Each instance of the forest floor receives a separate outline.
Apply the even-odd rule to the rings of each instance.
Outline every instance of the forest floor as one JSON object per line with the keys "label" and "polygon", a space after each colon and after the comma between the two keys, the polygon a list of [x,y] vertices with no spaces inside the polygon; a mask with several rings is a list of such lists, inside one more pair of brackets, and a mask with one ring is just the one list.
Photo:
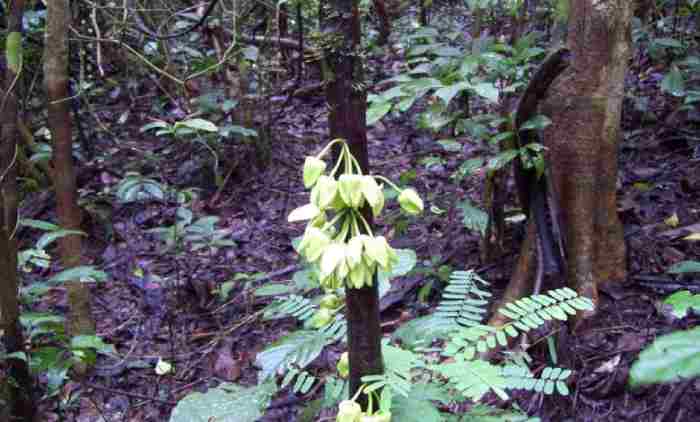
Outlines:
{"label": "forest floor", "polygon": [[[174,199],[120,204],[102,192],[113,187],[127,171],[139,171],[160,181],[185,188],[180,169],[196,149],[190,144],[142,135],[138,128],[157,116],[144,103],[147,98],[110,100],[95,109],[116,120],[120,116],[108,110],[131,107],[130,124],[124,125],[118,139],[103,134],[96,158],[80,169],[81,196],[86,199],[89,259],[109,274],[108,282],[93,286],[93,309],[100,337],[117,348],[121,359],[102,358],[83,382],[68,382],[55,398],[42,402],[42,420],[165,422],[176,402],[192,391],[202,391],[227,380],[246,385],[256,384],[258,370],[253,365],[257,353],[294,327],[294,321],[263,321],[259,312],[272,299],[253,295],[254,289],[270,281],[287,282],[300,267],[290,242],[303,228],[286,222],[288,212],[308,199],[300,179],[303,157],[319,150],[327,141],[326,105],[320,91],[317,96],[292,100],[274,124],[270,163],[260,170],[244,164],[251,159],[248,147],[231,146],[230,155],[238,155],[240,168],[217,196],[214,189],[205,190],[192,206],[196,216],[218,216],[218,227],[228,229],[237,246],[203,254],[174,249],[167,253],[149,229],[172,225],[178,205]],[[671,264],[700,256],[700,243],[681,239],[690,231],[698,232],[700,217],[700,151],[698,115],[674,115],[674,103],[658,93],[659,76],[651,68],[632,67],[628,83],[630,92],[645,93],[652,99],[646,112],[637,111],[631,101],[625,101],[624,133],[619,158],[618,211],[623,222],[628,250],[629,279],[623,284],[603,288],[598,313],[585,331],[568,337],[566,359],[575,373],[568,398],[521,392],[513,396],[521,408],[544,421],[689,421],[700,416],[700,381],[630,390],[627,385],[629,369],[641,349],[659,335],[698,324],[695,315],[675,321],[658,305],[661,299],[679,288],[700,292],[700,280],[666,275]],[[387,335],[396,327],[395,322],[427,313],[440,290],[435,288],[427,302],[418,301],[416,291],[434,280],[439,266],[475,270],[493,285],[497,296],[507,283],[519,249],[519,223],[508,227],[505,255],[495,262],[479,262],[479,234],[465,229],[457,204],[466,199],[478,205],[483,182],[478,174],[457,183],[450,177],[463,161],[483,152],[483,147],[462,138],[463,151],[448,152],[436,144],[431,134],[417,131],[407,119],[387,119],[368,130],[372,170],[395,180],[406,180],[422,194],[427,204],[424,216],[405,222],[394,205],[377,224],[394,246],[416,250],[419,270],[392,282],[401,293],[381,314]],[[293,421],[315,390],[306,397],[284,393],[274,400],[265,421]],[[46,196],[36,195],[24,202],[25,217],[53,221],[55,215]],[[57,288],[37,309],[66,309],[63,291]],[[531,348],[534,368],[547,365],[548,354],[542,345]],[[177,368],[173,374],[157,375],[153,368],[160,358]],[[228,281],[236,281],[227,297],[212,293]],[[391,74],[391,59],[373,63]],[[29,229],[24,236],[28,246],[36,234]],[[500,406],[508,405],[489,395],[487,402]],[[332,363],[317,365],[332,370]]]}

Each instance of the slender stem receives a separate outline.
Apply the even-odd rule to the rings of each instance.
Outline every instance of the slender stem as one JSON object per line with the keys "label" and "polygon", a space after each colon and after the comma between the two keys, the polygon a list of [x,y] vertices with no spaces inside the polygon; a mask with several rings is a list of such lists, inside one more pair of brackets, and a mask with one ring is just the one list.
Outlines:
{"label": "slender stem", "polygon": [[373,175],[374,178],[384,182],[388,184],[391,187],[398,192],[402,192],[402,189],[401,189],[395,184],[385,177],[380,175]]}
{"label": "slender stem", "polygon": [[340,138],[336,138],[327,144],[323,149],[317,156],[317,158],[321,158],[322,157],[326,154],[331,147],[337,143],[346,143],[344,139]]}
{"label": "slender stem", "polygon": [[357,219],[353,213],[352,215],[352,224],[353,232],[354,236],[357,236],[361,234],[358,223],[357,224]]}
{"label": "slender stem", "polygon": [[337,236],[334,238],[340,240],[341,242],[345,242],[346,241],[348,232],[350,228],[350,222],[352,218],[352,215],[350,215],[350,219],[346,218],[345,218],[341,227],[341,229]]}
{"label": "slender stem", "polygon": [[362,169],[358,161],[353,155],[349,153],[349,155],[350,159],[351,157],[352,163],[357,171],[357,173],[361,175],[363,174]]}
{"label": "slender stem", "polygon": [[357,215],[355,216],[359,216],[360,221],[363,223],[364,227],[367,232],[368,235],[373,236],[374,236],[370,226],[366,219],[362,216],[362,214],[354,210],[353,209],[353,213]]}
{"label": "slender stem", "polygon": [[338,214],[330,221],[325,224],[324,225],[321,229],[323,231],[325,231],[336,223],[340,218],[344,216],[347,212],[345,209],[344,211]]}

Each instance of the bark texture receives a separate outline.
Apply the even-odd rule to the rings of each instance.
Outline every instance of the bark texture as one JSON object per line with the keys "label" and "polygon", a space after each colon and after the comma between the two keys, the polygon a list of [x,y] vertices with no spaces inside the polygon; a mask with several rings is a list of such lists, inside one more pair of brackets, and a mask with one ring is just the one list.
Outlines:
{"label": "bark texture", "polygon": [[[72,131],[68,85],[69,81],[68,66],[69,62],[68,33],[70,17],[70,0],[51,0],[47,5],[47,21],[45,39],[44,76],[48,102],[48,121],[53,143],[52,175],[56,192],[58,221],[62,228],[67,229],[80,230],[81,212],[77,204],[76,178],[72,155]],[[76,280],[67,283],[68,300],[70,309],[67,321],[67,327],[69,335],[90,334],[95,333],[95,325],[90,312],[90,295],[88,286]],[[81,265],[81,238],[75,234],[59,239],[61,259],[64,269]]]}
{"label": "bark texture", "polygon": [[633,3],[628,0],[571,0],[567,43],[572,55],[571,64],[554,82],[543,105],[543,110],[554,122],[545,131],[544,143],[547,148],[547,162],[551,165],[552,185],[561,204],[567,260],[567,282],[580,293],[598,302],[598,284],[613,281],[622,281],[626,275],[625,247],[622,229],[616,210],[617,154],[625,76],[631,52],[631,40],[630,29]]}
{"label": "bark texture", "polygon": [[[324,56],[329,70],[326,81],[326,95],[329,106],[330,138],[343,138],[348,142],[351,152],[359,162],[364,173],[368,173],[369,165],[367,150],[366,123],[366,93],[364,85],[363,65],[359,49],[361,33],[357,0],[333,0],[324,4],[322,31],[326,48]],[[362,386],[361,378],[366,375],[383,373],[383,363],[381,351],[381,335],[379,301],[376,279],[372,287],[346,289],[346,315],[348,323],[348,340],[350,371],[350,397]],[[365,211],[364,216],[371,224],[371,213]]]}
{"label": "bark texture", "polygon": [[[19,319],[20,314],[17,265],[17,242],[15,235],[17,220],[18,195],[17,186],[17,154],[20,135],[17,123],[18,105],[16,90],[21,73],[21,44],[16,51],[10,52],[11,48],[6,47],[7,54],[12,56],[16,66],[5,64],[4,94],[1,98],[0,115],[1,122],[0,165],[0,340],[6,352],[10,353],[22,351],[24,342]],[[15,359],[4,361],[4,368],[0,366],[0,421],[11,420],[31,420],[34,412],[31,397],[31,380],[26,363]],[[8,33],[21,34],[23,12],[25,5],[23,0],[13,0],[8,5]],[[8,382],[4,376],[12,378],[13,382]]]}

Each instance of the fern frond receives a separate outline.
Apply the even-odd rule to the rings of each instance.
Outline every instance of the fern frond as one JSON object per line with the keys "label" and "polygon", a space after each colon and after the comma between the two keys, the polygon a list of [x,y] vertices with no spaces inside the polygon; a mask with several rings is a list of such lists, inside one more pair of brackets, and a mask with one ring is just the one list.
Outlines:
{"label": "fern frond", "polygon": [[303,369],[319,356],[323,349],[329,343],[329,339],[323,332],[312,330],[299,330],[288,335],[277,341],[272,346],[257,354],[256,359],[256,365],[260,367],[259,380],[263,382],[279,373],[284,373],[291,368]]}
{"label": "fern frond", "polygon": [[[285,388],[286,386],[291,385],[293,393],[298,394],[306,394],[317,380],[316,377],[305,371],[301,371],[295,368],[290,368],[283,379],[280,388]],[[292,384],[292,380],[296,380],[293,385]]]}
{"label": "fern frond", "polygon": [[401,396],[407,397],[410,392],[412,384],[412,379],[415,369],[425,368],[426,366],[422,356],[405,349],[400,348],[384,343],[382,346],[382,354],[384,358],[385,369],[383,374],[365,376],[361,380],[367,384],[365,391],[370,392],[387,386],[395,393]]}
{"label": "fern frond", "polygon": [[477,352],[483,353],[498,346],[508,346],[508,337],[515,338],[543,325],[548,321],[558,320],[565,321],[571,316],[575,316],[578,310],[593,310],[593,304],[589,299],[581,297],[572,289],[566,287],[560,289],[552,290],[540,295],[533,295],[508,304],[499,309],[500,314],[514,320],[500,327],[491,327],[483,325],[475,325],[460,330],[447,344],[443,353],[448,356],[453,356],[459,353],[463,353],[466,359],[473,359]]}
{"label": "fern frond", "polygon": [[516,365],[509,365],[502,368],[503,374],[506,380],[509,389],[522,389],[550,395],[554,393],[555,389],[560,394],[565,396],[570,393],[565,381],[571,375],[572,371],[568,369],[548,367],[544,369],[538,378],[534,376],[528,368]]}
{"label": "fern frond", "polygon": [[474,401],[479,401],[487,392],[492,391],[504,400],[508,400],[508,396],[504,389],[508,387],[507,379],[505,378],[501,367],[482,360],[465,360],[460,357],[454,362],[446,363],[433,366],[434,370],[449,380],[450,383],[461,393],[466,397]]}
{"label": "fern frond", "polygon": [[449,283],[442,293],[441,300],[438,305],[435,312],[436,317],[445,319],[450,321],[454,324],[455,328],[472,326],[482,322],[487,311],[486,307],[488,300],[491,296],[490,292],[481,289],[479,285],[487,287],[490,284],[477,275],[472,269],[468,271],[455,271],[450,274]]}
{"label": "fern frond", "polygon": [[301,321],[304,321],[308,319],[313,315],[317,308],[311,300],[298,295],[291,295],[283,299],[275,301],[266,307],[264,311],[264,319],[270,320],[293,317]]}

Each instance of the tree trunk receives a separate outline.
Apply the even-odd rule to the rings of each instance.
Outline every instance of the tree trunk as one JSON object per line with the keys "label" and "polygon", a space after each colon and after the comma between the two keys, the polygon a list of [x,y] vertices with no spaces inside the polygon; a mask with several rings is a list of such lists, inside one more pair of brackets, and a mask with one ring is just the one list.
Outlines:
{"label": "tree trunk", "polygon": [[[24,5],[24,0],[15,0],[8,3],[6,54],[7,59],[4,86],[5,90],[0,111],[1,126],[0,161],[0,340],[7,353],[19,352],[23,350],[24,341],[19,320],[20,315],[17,266],[17,241],[15,237],[17,221],[18,196],[17,187],[17,151],[20,135],[17,124],[18,104],[16,92],[22,64],[22,24]],[[0,365],[0,420],[9,420],[13,418],[30,421],[34,412],[31,397],[31,379],[26,362],[10,358],[3,369]],[[4,375],[2,369],[8,370]]]}
{"label": "tree trunk", "polygon": [[[45,41],[44,74],[48,103],[48,121],[53,143],[53,180],[56,191],[58,220],[61,227],[65,229],[80,230],[81,212],[77,204],[76,179],[72,155],[72,133],[68,85],[69,81],[68,70],[69,51],[68,46],[68,31],[70,16],[70,0],[53,0],[47,3],[47,21]],[[77,280],[72,280],[66,284],[70,309],[67,321],[67,328],[69,335],[91,334],[95,333],[95,324],[90,311],[90,295],[88,286]],[[79,266],[81,262],[81,238],[77,235],[69,235],[59,239],[61,258],[64,268]]]}
{"label": "tree trunk", "polygon": [[390,20],[385,2],[385,0],[374,0],[373,2],[377,16],[379,20],[379,36],[377,44],[381,46],[385,45],[388,42],[391,31],[391,20]]}
{"label": "tree trunk", "polygon": [[[324,4],[325,9],[322,31],[332,41],[324,44],[328,46],[324,56],[330,72],[326,87],[327,101],[330,107],[329,117],[330,139],[343,138],[348,142],[351,152],[359,162],[364,174],[368,173],[369,166],[366,131],[366,92],[363,86],[363,66],[361,58],[360,43],[361,33],[358,8],[358,0],[333,0]],[[348,323],[348,340],[350,371],[350,397],[362,386],[361,378],[366,375],[383,373],[383,363],[381,351],[381,335],[379,301],[376,278],[373,286],[359,289],[350,288],[346,289],[346,315]],[[371,214],[365,209],[364,216],[371,225]]]}
{"label": "tree trunk", "polygon": [[551,167],[553,189],[561,202],[567,260],[567,282],[581,294],[597,302],[599,283],[623,280],[626,276],[625,248],[622,227],[616,211],[617,154],[625,76],[631,52],[631,31],[632,3],[628,0],[570,0],[568,47],[572,54],[571,64],[554,82],[543,105],[543,110],[554,122],[545,131],[544,143],[547,148],[547,161]]}

